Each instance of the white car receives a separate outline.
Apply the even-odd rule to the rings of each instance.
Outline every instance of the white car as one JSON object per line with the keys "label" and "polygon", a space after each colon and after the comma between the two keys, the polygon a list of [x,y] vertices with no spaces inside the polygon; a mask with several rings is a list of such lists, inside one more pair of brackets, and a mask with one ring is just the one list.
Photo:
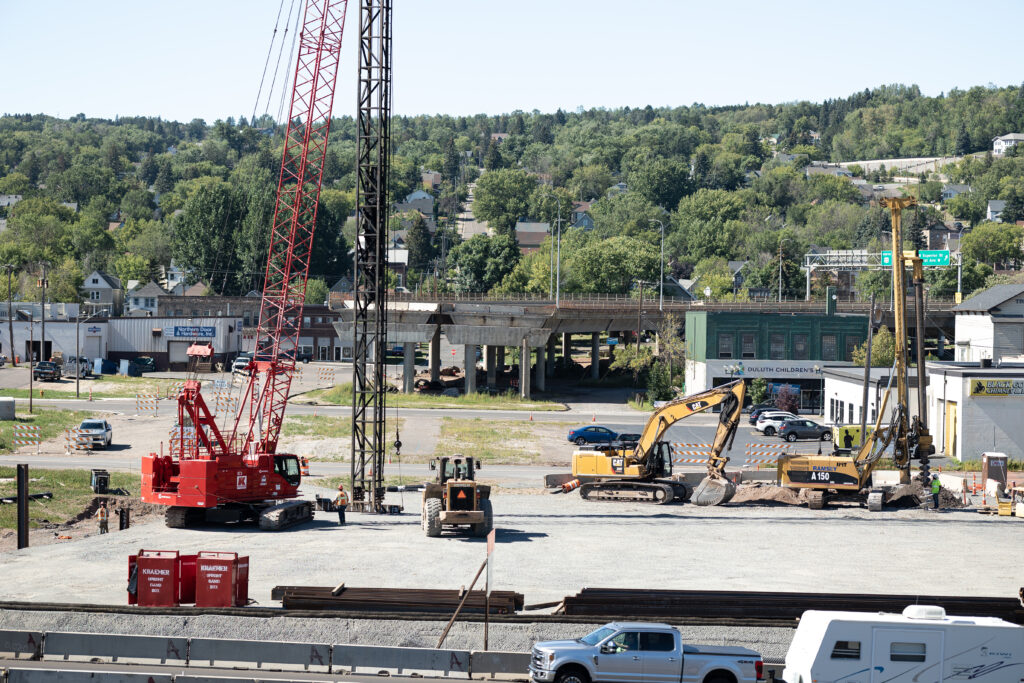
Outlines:
{"label": "white car", "polygon": [[771,411],[763,413],[758,418],[754,428],[768,436],[775,435],[782,422],[792,419],[796,419],[797,416],[790,412],[784,411]]}
{"label": "white car", "polygon": [[82,422],[78,429],[79,433],[75,448],[108,449],[112,442],[112,429],[110,425],[106,420],[94,419],[87,419]]}

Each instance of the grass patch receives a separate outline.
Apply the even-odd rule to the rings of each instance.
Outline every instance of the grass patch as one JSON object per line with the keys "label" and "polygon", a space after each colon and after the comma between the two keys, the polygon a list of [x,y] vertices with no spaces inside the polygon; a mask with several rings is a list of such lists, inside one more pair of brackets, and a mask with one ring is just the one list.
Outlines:
{"label": "grass patch", "polygon": [[[387,395],[386,401],[387,407],[410,408],[456,408],[498,410],[545,411],[557,411],[565,409],[563,404],[551,401],[523,400],[513,393],[495,395],[479,393],[454,397],[438,395],[392,393]],[[344,382],[331,388],[309,392],[306,396],[319,402],[338,405],[350,405],[352,400],[353,384]]]}
{"label": "grass patch", "polygon": [[[397,476],[399,475],[385,475],[384,480],[384,486],[396,486],[418,484],[424,483],[423,478],[409,475]],[[350,494],[350,477],[346,476],[335,476],[321,479],[314,483],[319,486],[336,490],[338,486],[344,484],[347,490]]]}
{"label": "grass patch", "polygon": [[21,447],[13,445],[15,424],[28,424],[40,427],[40,438],[42,442],[62,435],[63,430],[78,426],[84,419],[93,417],[92,412],[80,411],[72,411],[56,409],[38,408],[33,414],[17,414],[14,422],[0,423],[0,455],[14,452]]}
{"label": "grass patch", "polygon": [[442,419],[440,434],[435,450],[435,456],[445,455],[452,456],[458,454],[472,456],[485,463],[498,464],[515,464],[534,463],[540,458],[541,452],[534,440],[537,435],[533,425],[526,422],[514,422],[510,421],[498,422],[492,420],[455,418],[446,417]]}
{"label": "grass patch", "polygon": [[[351,417],[347,416],[339,417],[325,416],[295,415],[286,417],[282,430],[282,435],[287,437],[294,436],[309,436],[323,438],[342,438],[351,436]],[[394,434],[395,422],[390,419],[385,422],[385,434]],[[399,418],[398,423],[399,431],[404,430],[404,420]]]}
{"label": "grass patch", "polygon": [[[81,379],[79,383],[80,393],[87,397],[91,388],[93,398],[134,398],[136,394],[154,394],[165,396],[171,385],[181,380],[150,378],[142,377],[138,378],[113,375],[104,375],[91,379]],[[58,381],[50,382],[37,381],[33,383],[32,396],[39,398],[69,398],[75,395],[75,378],[65,377]],[[28,398],[30,393],[28,388],[0,388],[0,397]],[[213,384],[208,379],[204,384],[204,389],[208,391],[212,390]]]}
{"label": "grass patch", "polygon": [[[49,500],[29,501],[30,528],[41,528],[53,524],[63,524],[73,519],[87,508],[96,496],[91,489],[91,473],[87,470],[52,470],[29,468],[29,493],[52,492],[53,498]],[[133,497],[140,495],[140,475],[110,471],[110,490],[124,489]],[[0,467],[0,497],[17,495],[16,470],[12,467]],[[17,505],[0,505],[0,529],[15,529],[17,522]],[[112,515],[111,523],[117,525]]]}

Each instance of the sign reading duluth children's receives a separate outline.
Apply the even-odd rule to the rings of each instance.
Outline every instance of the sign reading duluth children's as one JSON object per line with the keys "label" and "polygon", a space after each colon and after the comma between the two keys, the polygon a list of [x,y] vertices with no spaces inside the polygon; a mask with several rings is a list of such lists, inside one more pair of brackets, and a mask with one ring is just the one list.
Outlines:
{"label": "sign reading duluth children's", "polygon": [[971,380],[971,385],[970,396],[976,396],[1005,397],[1024,397],[1024,380],[975,379],[977,380]]}

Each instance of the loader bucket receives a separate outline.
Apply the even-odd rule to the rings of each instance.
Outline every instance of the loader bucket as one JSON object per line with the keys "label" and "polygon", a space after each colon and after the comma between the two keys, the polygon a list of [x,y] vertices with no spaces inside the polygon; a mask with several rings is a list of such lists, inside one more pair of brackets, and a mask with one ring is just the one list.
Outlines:
{"label": "loader bucket", "polygon": [[726,478],[720,477],[706,476],[696,488],[693,493],[690,501],[700,506],[707,506],[720,505],[729,502],[735,494],[736,489],[735,485]]}

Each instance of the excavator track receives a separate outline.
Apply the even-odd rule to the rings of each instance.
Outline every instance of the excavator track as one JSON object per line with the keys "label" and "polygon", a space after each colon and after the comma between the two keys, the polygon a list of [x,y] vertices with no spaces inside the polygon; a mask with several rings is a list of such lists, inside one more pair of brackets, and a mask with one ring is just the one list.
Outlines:
{"label": "excavator track", "polygon": [[666,504],[673,501],[674,497],[673,486],[666,484],[650,483],[631,481],[619,481],[615,482],[601,482],[584,484],[580,486],[580,495],[584,500],[599,501],[646,503],[655,504]]}
{"label": "excavator track", "polygon": [[261,530],[269,530],[276,531],[312,520],[313,516],[313,505],[311,501],[295,500],[278,504],[267,508],[259,516],[259,526]]}

